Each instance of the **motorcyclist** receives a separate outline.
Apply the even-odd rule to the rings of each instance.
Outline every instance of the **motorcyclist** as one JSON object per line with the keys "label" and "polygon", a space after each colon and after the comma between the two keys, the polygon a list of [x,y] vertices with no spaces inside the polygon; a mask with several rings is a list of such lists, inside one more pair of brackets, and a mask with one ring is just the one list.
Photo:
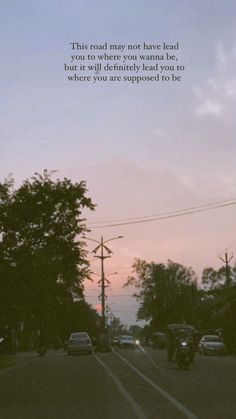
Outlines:
{"label": "motorcyclist", "polygon": [[175,355],[177,350],[178,351],[181,347],[181,346],[185,345],[187,346],[189,351],[189,355],[191,362],[194,362],[194,359],[196,351],[196,339],[194,335],[192,334],[187,333],[183,330],[179,330],[176,335],[176,337],[174,343],[174,351]]}
{"label": "motorcyclist", "polygon": [[176,334],[176,336],[174,342],[174,354],[184,345],[188,345],[190,348],[189,342],[189,338],[187,334],[186,334],[184,330],[178,330]]}

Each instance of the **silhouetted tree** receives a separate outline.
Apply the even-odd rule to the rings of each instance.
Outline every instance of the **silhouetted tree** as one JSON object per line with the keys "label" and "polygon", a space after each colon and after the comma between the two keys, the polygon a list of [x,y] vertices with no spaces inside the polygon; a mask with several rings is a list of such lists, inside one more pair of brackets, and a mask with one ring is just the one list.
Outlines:
{"label": "silhouetted tree", "polygon": [[109,328],[109,333],[111,337],[115,337],[124,334],[126,332],[126,328],[125,327],[122,323],[119,317],[113,316],[113,318]]}
{"label": "silhouetted tree", "polygon": [[174,322],[188,322],[193,323],[195,320],[194,306],[198,300],[197,278],[193,270],[184,266],[169,260],[167,264],[157,263],[152,262],[148,264],[145,260],[136,259],[133,266],[135,276],[129,277],[125,285],[126,286],[132,285],[136,287],[138,291],[134,295],[139,302],[139,307],[137,315],[137,319],[150,320],[151,329],[162,329],[166,324]]}
{"label": "silhouetted tree", "polygon": [[[210,292],[215,290],[216,291],[224,288],[227,283],[227,278],[226,267],[223,266],[217,270],[211,267],[204,268],[202,275],[202,283],[203,289]],[[231,268],[229,265],[228,269],[230,278],[232,282],[232,284],[236,284],[236,275],[235,268]]]}
{"label": "silhouetted tree", "polygon": [[232,267],[228,267],[230,276],[230,283],[228,282],[227,277],[226,269],[224,266],[217,270],[211,267],[203,269],[202,282],[202,295],[201,308],[199,311],[199,327],[201,327],[209,330],[222,329],[224,337],[229,352],[236,351],[236,271],[236,266]]}
{"label": "silhouetted tree", "polygon": [[37,173],[31,178],[24,181],[20,187],[14,189],[14,179],[10,177],[0,184],[0,301],[2,318],[14,324],[18,320],[26,319],[41,328],[46,327],[50,330],[55,327],[59,311],[72,302],[74,298],[83,299],[83,280],[88,274],[88,263],[84,246],[81,236],[86,230],[85,220],[81,216],[83,208],[95,209],[91,199],[86,196],[86,182],[74,183],[68,178],[52,180],[53,173],[45,170],[42,175]]}

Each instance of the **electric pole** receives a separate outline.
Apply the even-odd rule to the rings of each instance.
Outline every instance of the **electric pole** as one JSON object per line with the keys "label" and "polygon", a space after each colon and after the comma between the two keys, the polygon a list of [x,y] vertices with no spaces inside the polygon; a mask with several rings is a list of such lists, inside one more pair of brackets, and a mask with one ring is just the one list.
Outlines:
{"label": "electric pole", "polygon": [[[93,239],[91,239],[86,237],[84,238],[95,242],[99,244],[98,245],[92,252],[96,254],[99,249],[101,249],[100,251],[100,255],[95,255],[94,257],[100,258],[101,262],[101,278],[99,282],[101,287],[101,308],[102,330],[104,330],[106,325],[106,321],[105,304],[106,299],[105,290],[108,285],[105,283],[109,284],[109,281],[105,278],[104,267],[104,261],[106,258],[110,258],[112,253],[114,253],[104,244],[110,241],[118,239],[123,238],[123,236],[120,236],[109,239],[104,241],[102,235],[100,241]],[[104,249],[107,253],[105,256],[104,251]]]}
{"label": "electric pole", "polygon": [[225,253],[225,257],[223,260],[223,258],[219,256],[220,259],[225,263],[226,275],[226,280],[225,285],[229,286],[231,282],[231,277],[230,279],[231,273],[229,263],[232,260],[233,256],[232,254],[229,260],[228,257],[227,250]]}
{"label": "electric pole", "polygon": [[[93,250],[94,254],[100,247],[101,249],[101,254],[99,255],[95,255],[95,257],[99,258],[101,261],[101,280],[98,282],[101,282],[101,296],[102,320],[102,329],[105,329],[105,299],[106,301],[105,288],[108,286],[104,283],[109,281],[107,280],[106,280],[104,272],[104,259],[112,257],[110,255],[112,252],[108,247],[104,245],[103,237],[102,235],[100,245],[95,249]],[[105,248],[108,254],[109,255],[104,255],[104,248]]]}

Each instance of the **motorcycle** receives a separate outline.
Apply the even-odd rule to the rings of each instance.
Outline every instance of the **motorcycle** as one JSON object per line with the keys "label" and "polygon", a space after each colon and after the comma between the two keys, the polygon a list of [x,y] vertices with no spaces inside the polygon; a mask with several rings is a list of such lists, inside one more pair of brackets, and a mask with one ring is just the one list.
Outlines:
{"label": "motorcycle", "polygon": [[187,341],[182,341],[176,349],[175,352],[174,357],[174,361],[176,362],[180,369],[183,369],[188,370],[192,360],[191,350],[189,345]]}
{"label": "motorcycle", "polygon": [[195,342],[196,331],[194,327],[186,324],[177,323],[175,324],[169,324],[166,331],[168,340],[167,341],[167,352],[168,360],[176,362],[178,366],[182,369],[188,369],[190,365],[194,360],[194,355],[196,351],[194,342]]}

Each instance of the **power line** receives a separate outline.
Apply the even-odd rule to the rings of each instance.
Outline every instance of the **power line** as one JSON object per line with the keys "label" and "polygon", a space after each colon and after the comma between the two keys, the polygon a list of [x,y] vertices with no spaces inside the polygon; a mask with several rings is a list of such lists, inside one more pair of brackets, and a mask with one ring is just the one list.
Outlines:
{"label": "power line", "polygon": [[95,226],[89,225],[88,228],[95,229],[100,228],[104,228],[122,226],[149,222],[158,221],[162,220],[175,218],[183,216],[190,215],[220,208],[236,205],[236,200],[231,202],[230,203],[228,199],[227,201],[222,201],[222,203],[210,204],[205,204],[201,206],[197,207],[193,207],[186,209],[174,211],[175,212],[164,213],[162,214],[167,214],[162,216],[160,212],[159,216],[154,216],[153,218],[139,219],[135,219],[132,221],[126,221],[117,223],[109,224],[105,224],[100,226],[96,225]]}
{"label": "power line", "polygon": [[90,225],[94,225],[105,224],[112,222],[116,223],[117,222],[126,222],[134,220],[139,220],[156,217],[169,215],[174,214],[176,214],[180,212],[198,209],[215,205],[224,204],[229,202],[236,201],[236,198],[231,198],[231,199],[216,201],[209,203],[207,203],[196,206],[185,208],[179,209],[181,210],[168,211],[141,216],[130,217],[126,218],[112,219],[109,220],[92,222]]}

